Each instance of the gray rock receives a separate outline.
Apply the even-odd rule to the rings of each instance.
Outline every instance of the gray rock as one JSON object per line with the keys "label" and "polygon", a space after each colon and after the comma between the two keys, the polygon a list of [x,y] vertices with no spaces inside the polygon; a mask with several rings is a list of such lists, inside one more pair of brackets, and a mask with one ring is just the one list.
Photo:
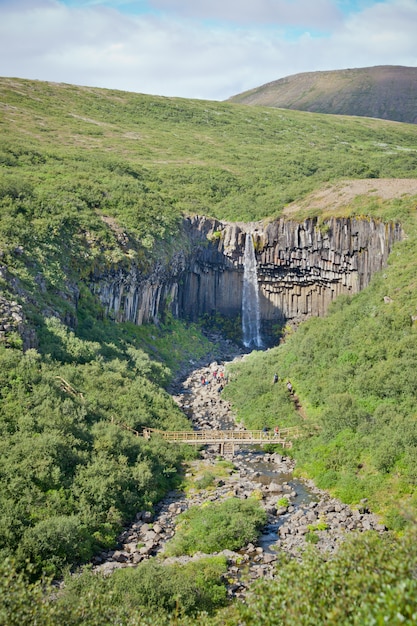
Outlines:
{"label": "gray rock", "polygon": [[275,482],[271,482],[269,485],[268,490],[273,493],[282,493],[283,491],[283,487],[282,485]]}
{"label": "gray rock", "polygon": [[124,544],[124,551],[130,554],[131,554],[137,551],[137,542],[131,542],[133,543]]}
{"label": "gray rock", "polygon": [[113,560],[119,563],[125,563],[128,561],[128,557],[129,558],[127,553],[120,551],[115,551],[112,558],[113,558]]}
{"label": "gray rock", "polygon": [[143,559],[143,555],[138,552],[134,552],[131,557],[131,561],[135,564],[136,564],[140,563]]}
{"label": "gray rock", "polygon": [[277,561],[277,556],[273,554],[267,553],[266,552],[263,556],[263,561],[266,565],[267,564],[273,563]]}
{"label": "gray rock", "polygon": [[111,575],[115,570],[120,568],[123,567],[123,564],[118,562],[110,561],[108,561],[99,566],[94,570],[101,573],[105,576]]}
{"label": "gray rock", "polygon": [[150,543],[146,544],[139,549],[139,554],[142,555],[149,555],[153,549],[154,548],[154,544],[153,543]]}

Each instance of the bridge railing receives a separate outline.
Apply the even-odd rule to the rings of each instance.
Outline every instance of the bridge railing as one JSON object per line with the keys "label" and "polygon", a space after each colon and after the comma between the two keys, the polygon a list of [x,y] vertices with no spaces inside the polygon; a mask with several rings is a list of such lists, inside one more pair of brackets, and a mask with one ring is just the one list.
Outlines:
{"label": "bridge railing", "polygon": [[244,443],[273,442],[280,443],[289,439],[298,438],[301,434],[300,428],[295,427],[288,428],[280,428],[278,433],[260,430],[246,430],[242,431],[234,430],[218,430],[184,431],[164,431],[156,429],[147,428],[143,430],[143,436],[148,439],[154,434],[160,436],[166,440],[172,442],[201,443],[231,441],[237,443]]}

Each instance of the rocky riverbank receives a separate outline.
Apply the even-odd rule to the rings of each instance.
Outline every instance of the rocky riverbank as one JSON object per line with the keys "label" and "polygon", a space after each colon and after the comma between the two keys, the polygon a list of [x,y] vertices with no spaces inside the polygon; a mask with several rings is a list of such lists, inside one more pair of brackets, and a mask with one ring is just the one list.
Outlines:
{"label": "rocky riverbank", "polygon": [[[194,560],[206,555],[199,555],[164,559],[164,546],[174,534],[177,515],[192,506],[199,506],[208,501],[216,501],[233,496],[241,498],[256,497],[267,513],[267,524],[257,544],[249,544],[238,552],[222,551],[228,561],[228,592],[231,597],[244,597],[251,582],[258,578],[273,578],[278,551],[282,550],[297,558],[311,541],[322,551],[333,552],[348,532],[361,532],[372,529],[382,533],[387,529],[379,523],[378,518],[367,510],[365,502],[359,510],[354,510],[315,487],[311,481],[304,483],[293,479],[294,460],[284,455],[265,453],[260,450],[240,449],[230,460],[229,469],[222,468],[221,476],[208,488],[190,490],[188,494],[181,492],[171,492],[159,503],[154,512],[144,511],[138,512],[135,522],[120,535],[118,548],[98,555],[94,560],[94,570],[108,574],[121,567],[134,567],[142,561],[156,556],[168,563]],[[237,425],[230,404],[222,398],[222,388],[227,382],[227,372],[224,363],[213,363],[193,371],[184,382],[175,399],[193,423],[194,428],[244,428]],[[201,475],[210,470],[215,475],[219,451],[214,447],[202,451],[200,460],[190,464],[189,474]]]}

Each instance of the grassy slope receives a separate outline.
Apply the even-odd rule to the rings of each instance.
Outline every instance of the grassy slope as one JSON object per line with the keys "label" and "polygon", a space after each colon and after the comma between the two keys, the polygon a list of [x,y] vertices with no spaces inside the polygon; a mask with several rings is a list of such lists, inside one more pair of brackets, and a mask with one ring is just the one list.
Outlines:
{"label": "grassy slope", "polygon": [[[344,178],[415,176],[417,172],[416,127],[365,119],[356,120],[295,112],[252,108],[230,104],[156,97],[106,90],[84,88],[30,81],[3,79],[0,83],[0,92],[3,109],[1,131],[4,165],[17,165],[20,176],[41,187],[39,193],[72,188],[76,177],[79,192],[87,185],[90,191],[85,200],[98,209],[119,218],[120,222],[143,237],[161,212],[164,217],[159,233],[164,236],[171,231],[172,222],[181,211],[196,212],[233,220],[252,220],[279,215],[284,205],[329,181]],[[135,205],[122,195],[136,194]]]}
{"label": "grassy slope", "polygon": [[[30,318],[36,317],[36,302],[43,311],[57,311],[62,317],[74,313],[67,299],[59,296],[67,290],[68,281],[78,282],[86,277],[92,269],[120,262],[128,264],[134,259],[144,266],[155,249],[161,255],[161,248],[154,243],[162,240],[166,251],[182,244],[178,239],[178,220],[184,212],[206,214],[233,220],[252,220],[280,215],[287,204],[334,180],[365,177],[412,177],[417,175],[416,127],[365,119],[352,119],[294,112],[250,108],[230,104],[145,96],[138,94],[13,79],[1,79],[0,84],[2,115],[0,125],[0,201],[1,205],[0,246],[11,276],[19,278],[26,292],[34,296],[25,298]],[[120,245],[125,233],[130,236],[127,246]],[[9,291],[11,279],[2,282],[4,289]]]}

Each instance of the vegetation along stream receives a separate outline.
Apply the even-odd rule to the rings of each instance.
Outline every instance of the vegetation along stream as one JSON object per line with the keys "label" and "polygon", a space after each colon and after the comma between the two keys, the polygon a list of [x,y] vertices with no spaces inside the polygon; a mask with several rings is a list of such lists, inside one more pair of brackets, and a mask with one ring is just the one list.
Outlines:
{"label": "vegetation along stream", "polygon": [[[333,552],[348,532],[375,529],[382,534],[386,528],[364,507],[360,510],[353,510],[314,486],[312,482],[305,482],[293,477],[294,460],[283,451],[277,452],[269,445],[265,450],[258,446],[242,446],[232,454],[219,455],[219,446],[209,446],[201,451],[200,458],[189,463],[183,489],[171,492],[157,505],[154,512],[139,511],[135,520],[121,535],[117,549],[103,552],[94,558],[94,571],[109,574],[118,569],[135,566],[156,557],[166,565],[181,564],[207,558],[209,554],[226,558],[228,572],[224,574],[228,596],[245,598],[251,583],[258,578],[274,578],[278,552],[282,550],[298,558],[309,543],[315,543],[322,552]],[[195,430],[244,429],[236,421],[230,404],[222,395],[228,376],[228,363],[213,362],[195,370],[179,386],[174,399],[190,419]],[[232,548],[223,548],[215,536],[211,551],[205,537],[195,536],[191,551],[183,532],[185,519],[199,509],[201,513],[204,532],[208,535],[213,532],[210,523],[220,523],[218,517],[205,516],[206,507],[222,507],[226,502],[250,502],[258,511],[259,518],[253,532],[248,534],[242,519],[232,533]]]}

